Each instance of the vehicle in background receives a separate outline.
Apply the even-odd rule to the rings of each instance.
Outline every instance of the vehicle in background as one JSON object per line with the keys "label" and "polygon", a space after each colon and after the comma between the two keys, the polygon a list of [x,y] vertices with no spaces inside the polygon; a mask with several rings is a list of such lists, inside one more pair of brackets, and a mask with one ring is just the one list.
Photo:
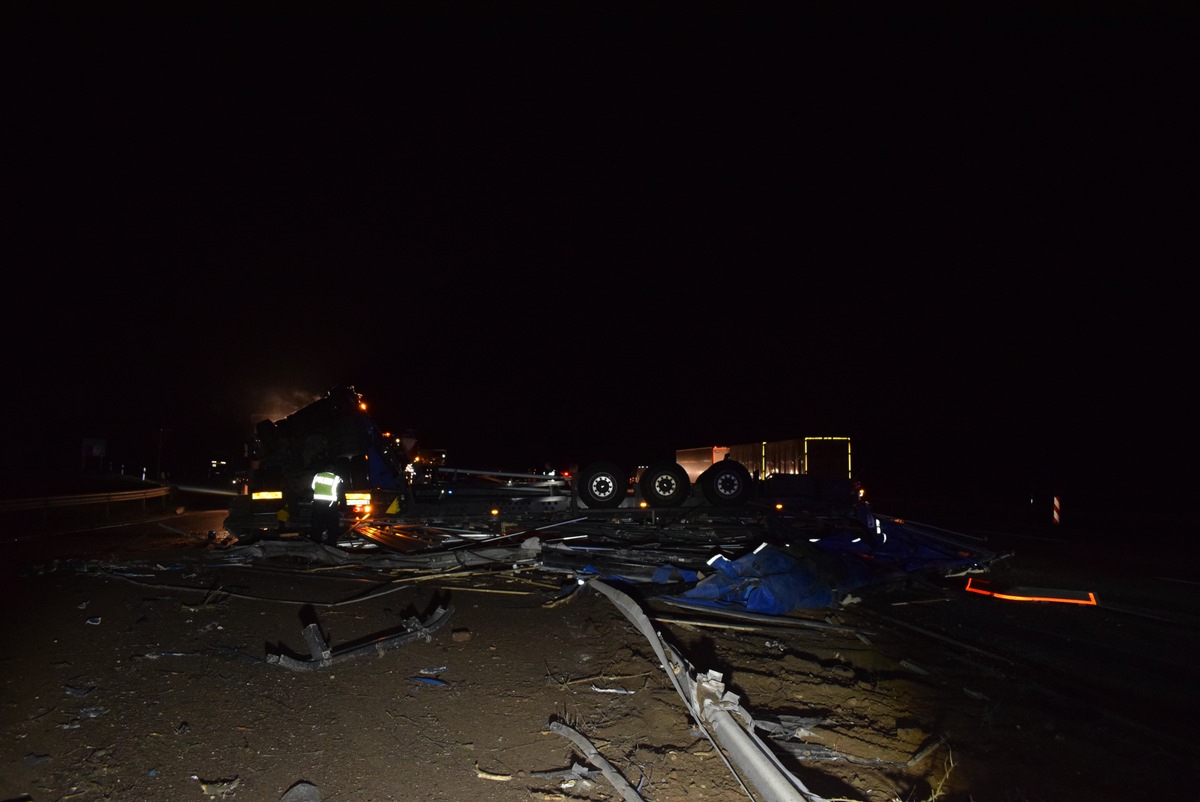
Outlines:
{"label": "vehicle in background", "polygon": [[854,504],[864,499],[865,491],[853,475],[851,445],[851,438],[822,436],[758,442],[728,446],[709,446],[676,450],[676,461],[687,473],[690,480],[704,488],[706,484],[730,480],[718,466],[730,461],[747,467],[760,496],[787,499],[793,504],[824,505]]}

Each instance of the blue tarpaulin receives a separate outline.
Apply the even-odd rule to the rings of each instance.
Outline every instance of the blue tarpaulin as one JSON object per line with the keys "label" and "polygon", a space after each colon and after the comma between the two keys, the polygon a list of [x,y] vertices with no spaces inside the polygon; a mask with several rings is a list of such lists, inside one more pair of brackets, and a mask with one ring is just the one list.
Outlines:
{"label": "blue tarpaulin", "polygon": [[850,530],[792,549],[765,543],[752,552],[733,560],[718,556],[708,562],[714,573],[699,580],[695,586],[674,598],[688,602],[766,614],[785,614],[793,610],[835,607],[853,590],[901,578],[905,574],[926,571],[944,572],[978,567],[978,555],[930,537],[895,520],[881,520],[875,530]]}
{"label": "blue tarpaulin", "polygon": [[768,614],[784,614],[797,608],[816,608],[833,606],[836,592],[847,588],[835,588],[830,574],[818,568],[815,562],[799,558],[775,546],[766,545],[734,561],[718,556],[709,563],[714,573],[702,579],[691,589],[678,595],[679,599],[697,603],[706,603],[716,607],[727,607]]}

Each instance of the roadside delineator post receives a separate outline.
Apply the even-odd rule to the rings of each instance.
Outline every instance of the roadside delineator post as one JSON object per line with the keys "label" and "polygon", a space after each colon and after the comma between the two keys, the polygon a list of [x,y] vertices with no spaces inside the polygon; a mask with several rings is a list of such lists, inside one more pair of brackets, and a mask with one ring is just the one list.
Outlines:
{"label": "roadside delineator post", "polygon": [[1053,496],[1053,523],[1057,525],[1061,523],[1061,505],[1059,496]]}

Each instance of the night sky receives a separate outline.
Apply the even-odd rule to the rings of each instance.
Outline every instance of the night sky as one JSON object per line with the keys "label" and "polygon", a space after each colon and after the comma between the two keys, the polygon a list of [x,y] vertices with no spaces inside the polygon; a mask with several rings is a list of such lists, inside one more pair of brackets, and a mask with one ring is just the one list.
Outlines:
{"label": "night sky", "polygon": [[0,32],[7,282],[4,303],[10,468],[23,474],[77,469],[82,438],[105,438],[112,459],[193,476],[214,456],[233,456],[258,419],[281,417],[335,385],[355,385],[384,429],[412,429],[460,466],[517,469],[607,456],[630,466],[689,447],[824,435],[853,437],[856,473],[883,496],[965,494],[981,499],[1044,492],[1144,504],[1148,492],[1195,499],[1193,369],[1197,222],[1196,17],[914,13],[821,15],[752,4],[650,11],[490,12],[301,15],[148,13],[8,14]]}

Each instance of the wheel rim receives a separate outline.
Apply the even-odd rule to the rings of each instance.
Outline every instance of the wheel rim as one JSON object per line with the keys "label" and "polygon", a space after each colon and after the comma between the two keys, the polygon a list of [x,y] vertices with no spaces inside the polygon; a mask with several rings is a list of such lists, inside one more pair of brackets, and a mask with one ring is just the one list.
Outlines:
{"label": "wheel rim", "polygon": [[737,496],[741,489],[741,482],[737,476],[733,474],[725,474],[718,477],[714,485],[718,494],[725,498]]}
{"label": "wheel rim", "polygon": [[662,475],[655,478],[653,484],[653,488],[656,494],[662,497],[669,497],[675,494],[678,490],[679,486],[675,478],[670,475]]}
{"label": "wheel rim", "polygon": [[591,481],[589,485],[590,491],[594,498],[601,500],[610,498],[614,495],[616,487],[614,480],[608,476],[596,476]]}

